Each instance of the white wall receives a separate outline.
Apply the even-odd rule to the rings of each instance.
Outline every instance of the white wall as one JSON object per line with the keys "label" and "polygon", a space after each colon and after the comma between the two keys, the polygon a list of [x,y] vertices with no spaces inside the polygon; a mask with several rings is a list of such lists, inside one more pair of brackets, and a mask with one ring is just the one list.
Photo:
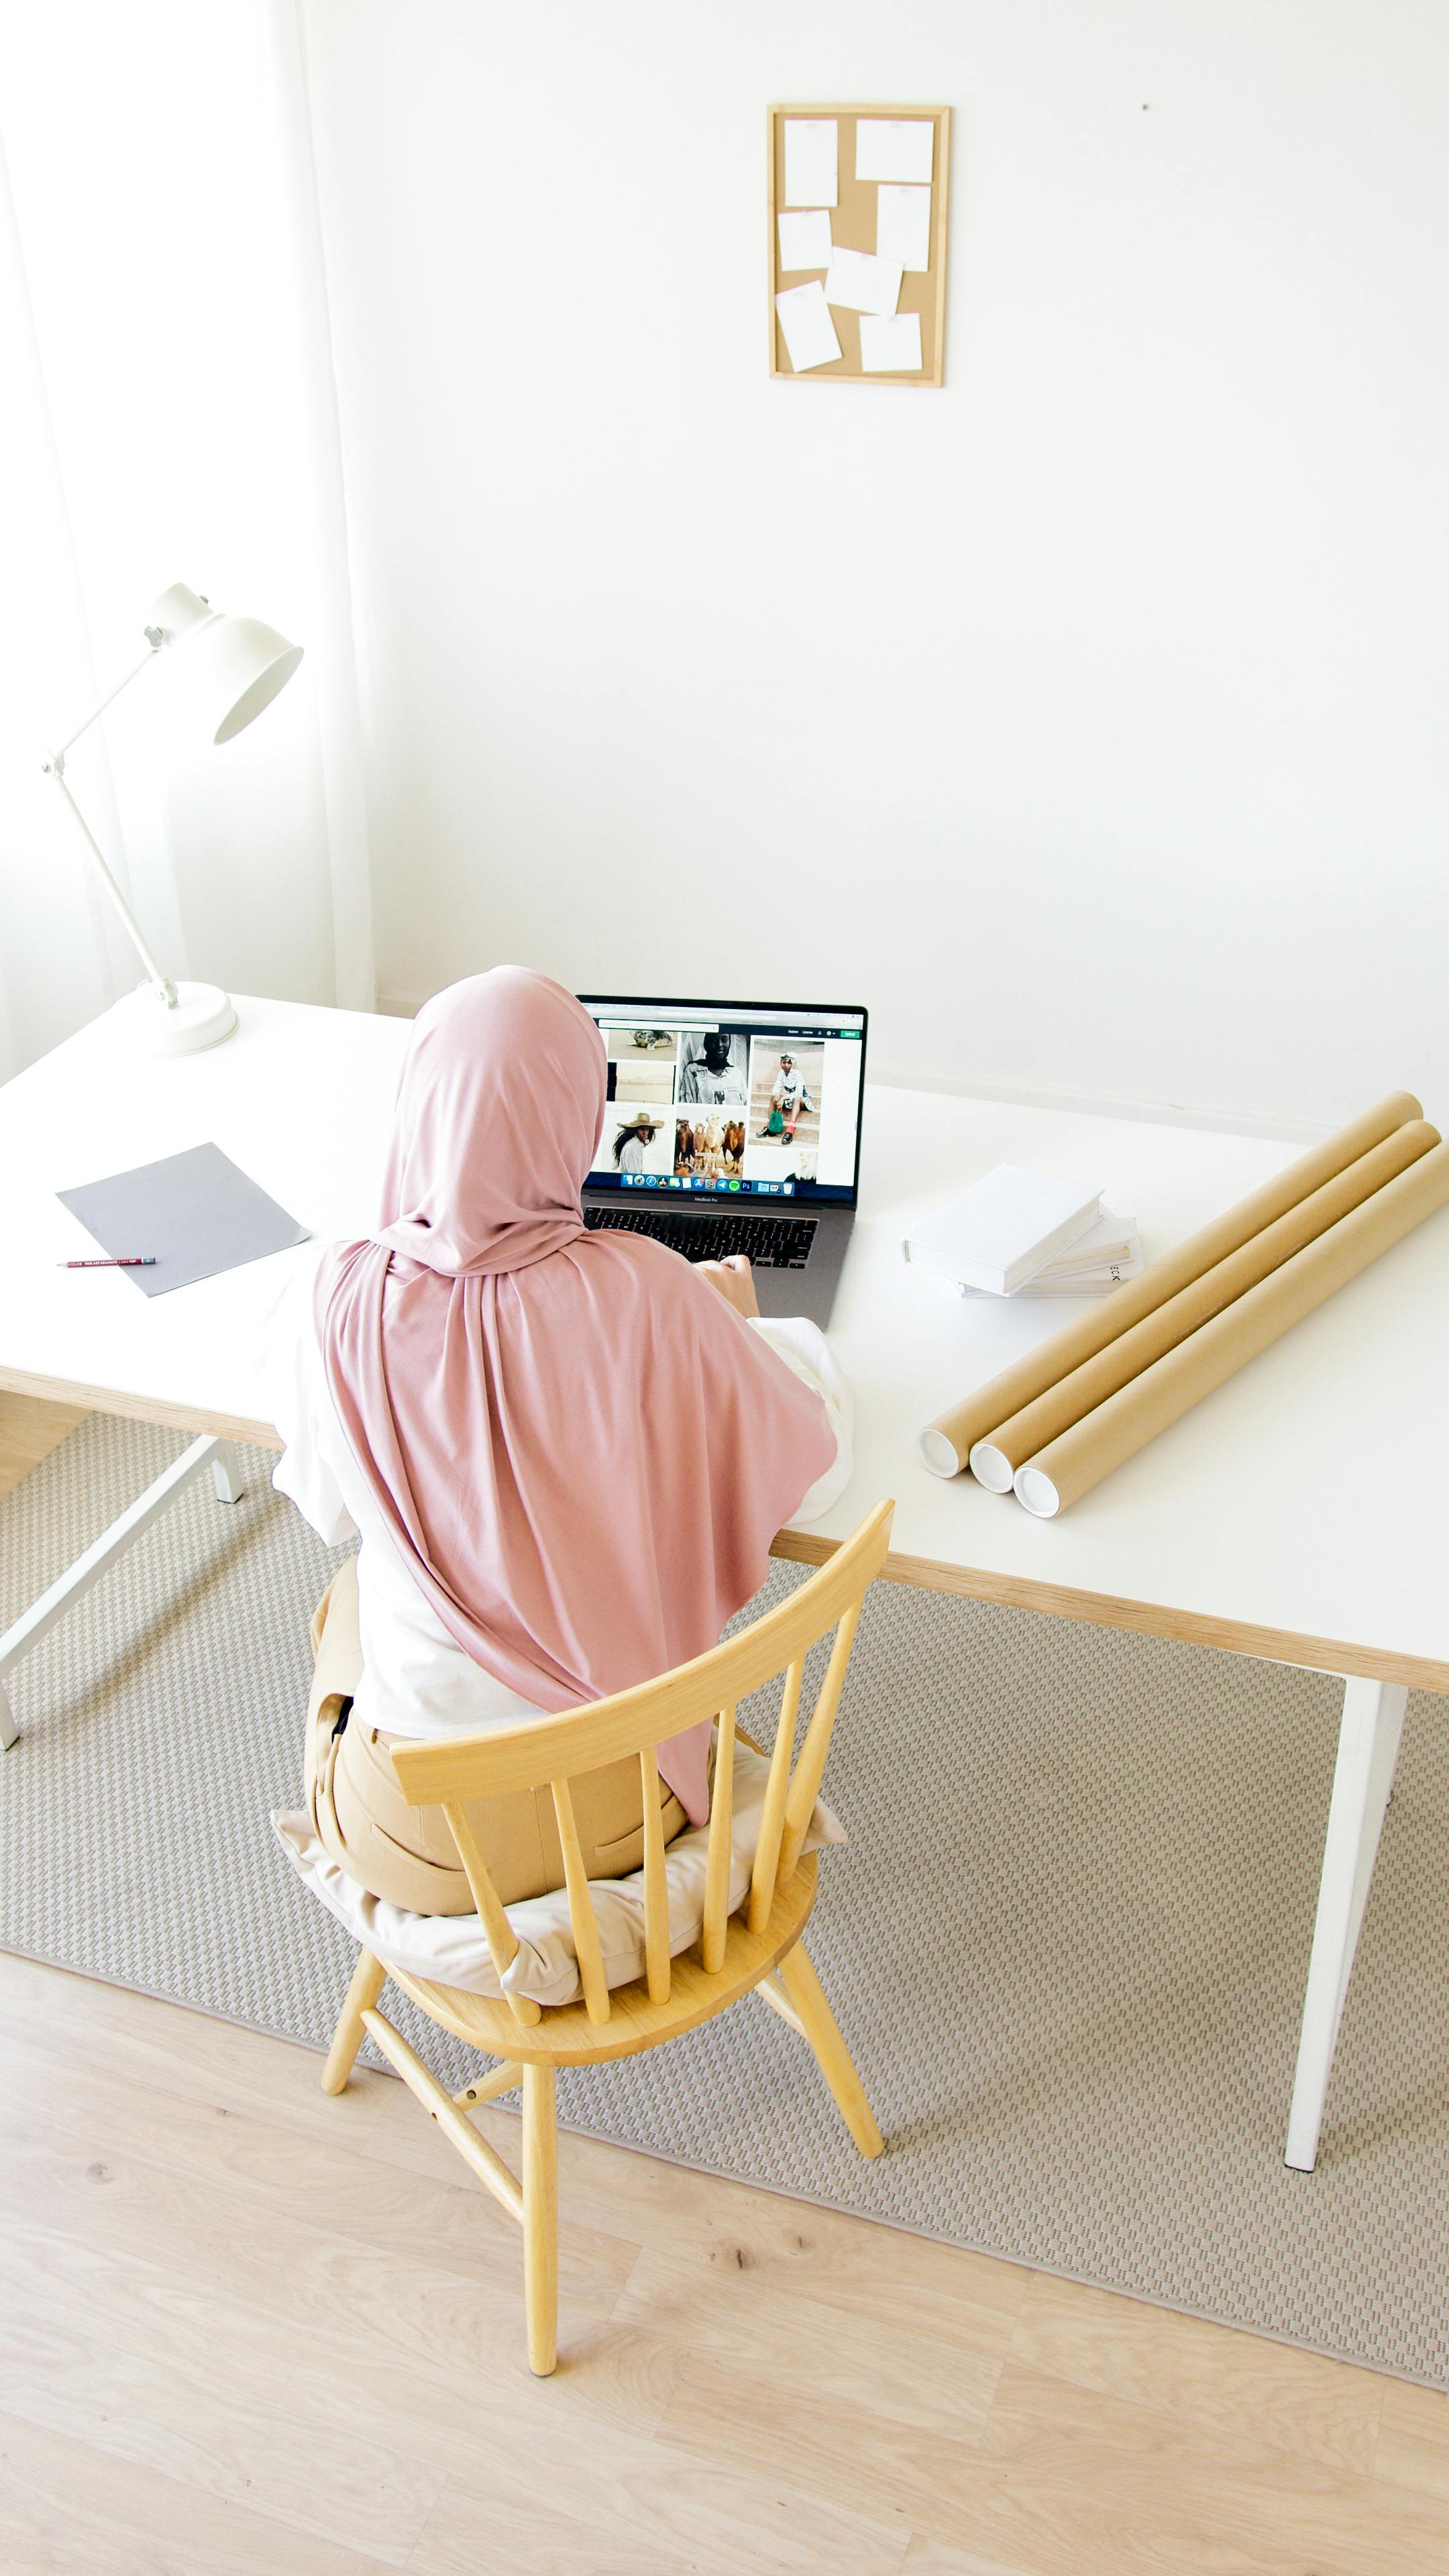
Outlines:
{"label": "white wall", "polygon": [[[572,982],[868,1001],[879,1070],[905,1080],[990,1081],[1287,1120],[1329,1120],[1402,1081],[1447,1113],[1445,782],[1449,165],[1442,145],[1449,12],[1426,0],[534,0],[306,0],[352,521],[370,684],[382,990],[405,999],[501,957],[528,958]],[[950,102],[956,115],[946,389],[771,383],[766,372],[764,109],[772,98]]]}

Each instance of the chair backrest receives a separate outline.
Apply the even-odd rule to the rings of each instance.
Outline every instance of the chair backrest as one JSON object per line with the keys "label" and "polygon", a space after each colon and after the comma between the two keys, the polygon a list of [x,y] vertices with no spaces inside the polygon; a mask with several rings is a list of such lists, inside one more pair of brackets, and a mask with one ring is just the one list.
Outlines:
{"label": "chair backrest", "polygon": [[[793,1876],[818,1794],[864,1594],[887,1555],[894,1504],[882,1501],[821,1568],[782,1604],[700,1658],[640,1686],[567,1712],[476,1735],[393,1746],[393,1767],[410,1804],[441,1803],[462,1858],[494,1964],[502,1980],[519,1947],[469,1823],[464,1802],[549,1786],[557,1821],[584,2002],[590,2021],[609,2020],[610,1999],[570,1789],[570,1779],[633,1755],[639,1760],[643,1801],[646,1969],[650,2001],[669,2001],[671,1968],[665,1850],[656,1755],[658,1744],[705,1720],[717,1721],[717,1746],[708,1840],[701,1954],[706,1973],[717,1973],[723,1963],[729,1913],[733,1772],[737,1705],[776,1677],[783,1684],[750,1890],[748,1927],[763,1930],[776,1896]],[[806,1655],[833,1630],[835,1642],[794,1761]],[[538,2004],[509,1995],[516,2018],[524,2024],[540,2019]]]}

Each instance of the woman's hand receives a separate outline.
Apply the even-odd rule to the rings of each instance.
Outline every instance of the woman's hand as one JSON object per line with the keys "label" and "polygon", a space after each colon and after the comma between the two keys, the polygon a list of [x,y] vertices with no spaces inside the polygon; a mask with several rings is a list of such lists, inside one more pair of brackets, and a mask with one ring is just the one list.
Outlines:
{"label": "woman's hand", "polygon": [[695,1265],[699,1274],[715,1287],[731,1307],[744,1318],[758,1317],[760,1311],[754,1286],[750,1261],[744,1255],[731,1255],[720,1261],[707,1261]]}

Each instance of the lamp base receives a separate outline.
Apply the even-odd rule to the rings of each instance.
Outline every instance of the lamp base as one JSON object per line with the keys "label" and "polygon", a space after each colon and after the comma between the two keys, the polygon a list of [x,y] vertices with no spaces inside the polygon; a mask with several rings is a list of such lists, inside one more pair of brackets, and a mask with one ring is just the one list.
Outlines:
{"label": "lamp base", "polygon": [[237,1026],[237,1015],[228,994],[213,985],[184,980],[176,984],[177,1004],[169,1008],[155,985],[144,984],[115,1004],[108,1016],[133,1053],[154,1057],[174,1057],[204,1050],[229,1036]]}

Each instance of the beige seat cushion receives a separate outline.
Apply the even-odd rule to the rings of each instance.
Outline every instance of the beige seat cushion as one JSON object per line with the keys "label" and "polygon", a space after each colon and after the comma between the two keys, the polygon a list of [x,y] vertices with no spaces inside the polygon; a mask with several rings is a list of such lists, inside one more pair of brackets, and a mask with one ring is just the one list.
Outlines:
{"label": "beige seat cushion", "polygon": [[[346,1874],[318,1838],[307,1815],[280,1812],[271,1818],[287,1857],[310,1892],[374,1955],[418,1978],[496,1999],[505,1988],[548,2006],[572,2003],[581,1991],[567,1896],[563,1889],[517,1902],[505,1909],[520,1948],[501,1986],[476,1914],[414,1914],[373,1896]],[[621,1878],[590,1881],[607,1982],[611,1988],[632,1982],[645,1972],[643,1869]],[[699,1937],[703,1916],[708,1826],[681,1833],[665,1852],[671,1956],[683,1952]],[[750,1746],[735,1742],[730,1909],[738,1908],[747,1894],[763,1809],[769,1762]],[[822,1801],[817,1803],[803,1848],[808,1852],[847,1841],[843,1827]]]}

